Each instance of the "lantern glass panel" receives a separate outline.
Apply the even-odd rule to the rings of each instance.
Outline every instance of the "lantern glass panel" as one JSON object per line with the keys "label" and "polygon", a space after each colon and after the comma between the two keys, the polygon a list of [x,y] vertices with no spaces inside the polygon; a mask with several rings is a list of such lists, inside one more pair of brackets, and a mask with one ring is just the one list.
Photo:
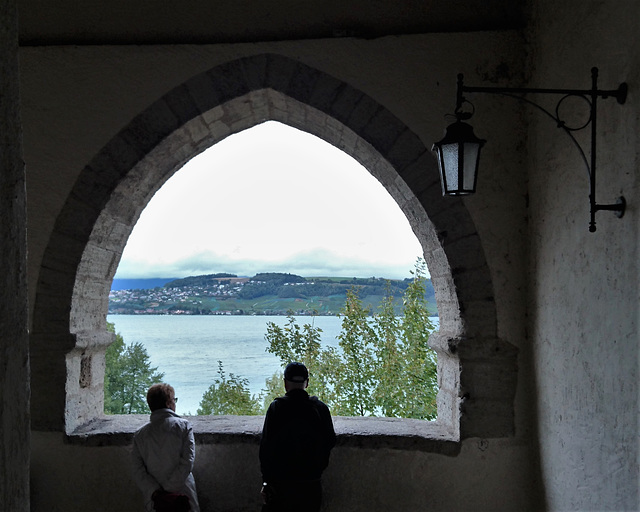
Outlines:
{"label": "lantern glass panel", "polygon": [[442,164],[444,167],[444,173],[441,168],[441,172],[444,178],[446,185],[446,190],[443,190],[444,193],[449,193],[458,189],[458,167],[459,163],[458,158],[458,144],[447,144],[442,146]]}
{"label": "lantern glass panel", "polygon": [[474,143],[464,143],[464,158],[463,162],[464,166],[463,173],[463,185],[461,193],[472,193],[475,191],[476,179],[476,172],[480,149],[480,144]]}

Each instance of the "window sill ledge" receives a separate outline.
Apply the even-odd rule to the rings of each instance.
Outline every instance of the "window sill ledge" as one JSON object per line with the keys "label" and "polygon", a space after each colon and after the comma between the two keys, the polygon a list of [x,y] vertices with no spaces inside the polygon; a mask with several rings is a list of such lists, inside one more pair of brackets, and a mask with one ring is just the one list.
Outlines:
{"label": "window sill ledge", "polygon": [[[455,457],[460,451],[460,444],[445,426],[436,421],[432,422],[422,420],[386,418],[333,417],[338,446],[368,449],[379,449],[383,448],[432,452]],[[197,444],[258,444],[264,420],[264,416],[185,416],[192,424]],[[148,415],[115,415],[98,418],[68,434],[65,439],[71,444],[87,446],[120,446],[130,444],[135,431],[148,422]]]}

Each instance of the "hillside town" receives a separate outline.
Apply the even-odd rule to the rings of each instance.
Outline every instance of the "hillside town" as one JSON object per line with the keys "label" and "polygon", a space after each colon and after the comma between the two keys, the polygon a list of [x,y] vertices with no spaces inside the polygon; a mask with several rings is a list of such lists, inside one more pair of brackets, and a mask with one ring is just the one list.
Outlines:
{"label": "hillside town", "polygon": [[[284,315],[292,312],[298,315],[337,315],[343,309],[347,290],[355,289],[361,298],[377,305],[385,294],[392,294],[399,302],[409,280],[392,281],[381,278],[354,278],[350,279],[324,278],[309,279],[291,274],[265,273],[249,277],[239,277],[227,274],[218,274],[177,279],[153,288],[112,289],[109,296],[109,314],[158,315]],[[426,301],[435,303],[431,282],[426,280]]]}
{"label": "hillside town", "polygon": [[179,315],[198,314],[243,314],[237,309],[206,310],[204,303],[210,303],[212,299],[224,300],[232,298],[237,298],[244,285],[251,278],[228,278],[218,278],[218,283],[196,285],[156,287],[151,289],[111,290],[109,296],[109,314],[175,314]]}

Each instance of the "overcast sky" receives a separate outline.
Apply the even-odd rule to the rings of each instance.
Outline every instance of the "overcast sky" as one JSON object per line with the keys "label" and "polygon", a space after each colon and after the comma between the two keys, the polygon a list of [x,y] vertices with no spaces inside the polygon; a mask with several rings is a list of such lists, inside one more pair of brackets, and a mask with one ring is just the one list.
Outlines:
{"label": "overcast sky", "polygon": [[251,276],[259,272],[289,272],[307,277],[322,276],[408,278],[422,250],[401,210],[379,182],[351,157],[315,136],[275,122],[268,122],[227,138],[192,160],[173,176],[156,194],[143,212],[129,239],[115,278],[181,277],[222,272]]}

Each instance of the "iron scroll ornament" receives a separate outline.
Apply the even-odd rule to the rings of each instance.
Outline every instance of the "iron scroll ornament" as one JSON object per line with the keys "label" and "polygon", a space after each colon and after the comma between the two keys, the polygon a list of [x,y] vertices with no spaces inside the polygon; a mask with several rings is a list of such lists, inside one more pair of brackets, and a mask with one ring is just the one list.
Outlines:
{"label": "iron scroll ornament", "polygon": [[[484,87],[465,86],[463,82],[463,75],[459,73],[457,83],[457,91],[456,116],[459,120],[470,118],[472,114],[462,112],[463,105],[470,102],[464,97],[464,93],[482,93],[497,94],[523,101],[533,106],[551,118],[569,137],[578,150],[589,174],[590,190],[589,194],[590,206],[590,213],[589,232],[596,232],[596,226],[595,217],[597,212],[602,210],[614,212],[618,218],[622,218],[626,208],[626,199],[621,195],[614,204],[598,204],[596,200],[596,144],[597,122],[597,99],[616,98],[618,104],[625,104],[628,88],[627,83],[622,83],[616,90],[601,90],[597,89],[598,70],[595,66],[591,71],[592,81],[592,88],[587,90],[575,89],[518,88]],[[582,126],[570,127],[561,118],[559,112],[561,104],[569,97],[579,97],[584,99],[589,106],[589,118]],[[562,95],[556,106],[555,114],[550,112],[538,104],[524,97],[528,93]],[[584,151],[572,133],[584,129],[591,124],[591,138],[590,159],[588,159]]]}

